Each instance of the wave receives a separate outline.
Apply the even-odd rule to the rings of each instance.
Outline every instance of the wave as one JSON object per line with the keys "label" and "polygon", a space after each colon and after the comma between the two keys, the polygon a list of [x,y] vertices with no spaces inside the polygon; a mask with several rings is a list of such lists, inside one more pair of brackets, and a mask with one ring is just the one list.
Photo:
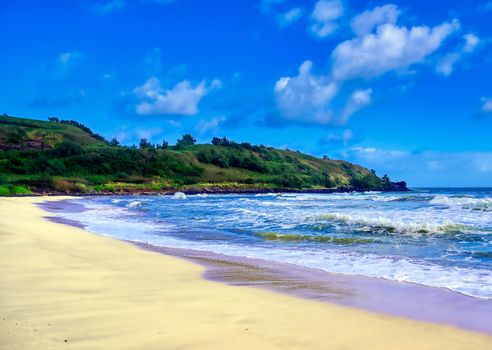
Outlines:
{"label": "wave", "polygon": [[405,196],[397,197],[390,201],[394,202],[426,202],[434,198],[433,196],[417,195],[403,195]]}
{"label": "wave", "polygon": [[[438,232],[468,231],[475,233],[478,229],[468,226],[436,221],[445,219],[432,207],[417,211],[381,211],[377,204],[371,203],[371,208],[363,214],[352,210],[360,210],[359,206],[352,208],[350,213],[334,212],[321,208],[281,211],[277,209],[270,211],[254,206],[247,209],[243,206],[236,207],[229,202],[215,201],[220,211],[199,212],[209,218],[216,217],[218,222],[202,223],[198,226],[190,226],[194,219],[184,210],[177,211],[169,220],[186,217],[186,220],[169,223],[153,220],[154,209],[142,215],[141,210],[130,210],[128,204],[142,201],[142,205],[151,205],[157,201],[167,206],[178,203],[169,197],[159,197],[153,202],[148,199],[129,197],[124,207],[110,203],[111,199],[85,199],[80,201],[89,210],[82,212],[62,214],[65,217],[85,224],[87,230],[125,240],[140,241],[169,247],[195,249],[235,256],[244,256],[294,264],[335,273],[354,274],[417,283],[430,286],[446,288],[472,296],[492,299],[492,272],[489,267],[491,257],[490,245],[482,243],[462,246],[453,243],[453,249],[464,251],[463,256],[450,251],[452,259],[460,259],[458,264],[454,265],[430,255],[428,260],[426,254],[405,256],[406,250],[397,251],[398,255],[391,255],[392,247],[384,243],[392,236],[381,237],[365,235],[344,237],[335,232],[362,232],[366,231],[417,235]],[[256,231],[259,238],[250,241],[241,234],[239,241],[198,240],[182,234],[182,225],[198,230],[202,227],[226,231],[232,227],[237,230]],[[310,220],[303,224],[324,226],[327,230],[307,232],[303,235],[284,233],[291,229],[283,228],[283,224],[302,223],[305,218]],[[488,217],[479,222],[468,220],[470,215],[484,217],[488,214],[478,213],[464,213],[463,222],[490,228]],[[467,235],[466,240],[476,236],[489,240],[487,235]],[[223,215],[224,208],[232,209],[231,215]],[[178,205],[191,205],[194,201],[184,201]],[[279,244],[284,241],[292,241],[291,245]],[[398,240],[404,249],[405,241]],[[458,219],[448,215],[450,221]],[[320,217],[316,214],[329,213]],[[193,211],[193,217],[199,214]]]}
{"label": "wave", "polygon": [[317,242],[326,242],[345,245],[350,244],[365,244],[372,243],[375,241],[372,239],[364,239],[349,237],[337,237],[327,236],[311,235],[289,234],[285,234],[273,232],[263,232],[254,234],[265,239],[270,240],[289,241],[300,242],[304,241]]}
{"label": "wave", "polygon": [[352,216],[347,214],[329,213],[316,218],[319,220],[345,224],[356,231],[389,233],[392,234],[398,233],[405,234],[420,234],[443,233],[475,232],[480,230],[474,227],[461,224],[451,223],[433,223],[406,221],[399,221],[382,217]]}
{"label": "wave", "polygon": [[297,195],[285,195],[278,198],[288,201],[318,201],[322,200],[345,201],[378,201],[385,202],[396,201],[402,197],[397,196],[393,196],[378,194],[381,192],[373,191],[375,192],[351,193],[327,194],[313,195],[307,195],[303,194]]}
{"label": "wave", "polygon": [[127,206],[130,208],[133,208],[138,207],[142,205],[142,202],[138,201],[134,201],[130,202]]}
{"label": "wave", "polygon": [[492,211],[492,198],[476,198],[468,196],[455,196],[437,195],[430,200],[429,203],[435,205],[443,205],[451,208],[456,207],[460,207],[464,209],[468,209],[476,211]]}
{"label": "wave", "polygon": [[181,192],[178,192],[174,193],[174,194],[172,198],[174,199],[183,200],[187,198],[185,194],[186,193]]}

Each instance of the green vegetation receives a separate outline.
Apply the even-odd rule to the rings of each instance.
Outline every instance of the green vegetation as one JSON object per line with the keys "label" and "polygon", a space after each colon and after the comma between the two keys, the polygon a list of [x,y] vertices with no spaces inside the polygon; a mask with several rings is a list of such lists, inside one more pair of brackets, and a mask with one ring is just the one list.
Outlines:
{"label": "green vegetation", "polygon": [[233,142],[225,138],[212,138],[212,144],[197,144],[192,135],[186,134],[171,147],[166,140],[156,146],[145,139],[140,140],[139,147],[121,146],[116,138],[108,141],[80,123],[52,118],[46,121],[0,116],[0,195],[26,194],[33,192],[91,193],[106,192],[110,193],[185,190],[238,191],[268,189],[307,189],[312,190],[335,189],[382,190],[384,184],[391,184],[389,178],[383,181],[372,171],[344,161],[318,158],[293,151]]}

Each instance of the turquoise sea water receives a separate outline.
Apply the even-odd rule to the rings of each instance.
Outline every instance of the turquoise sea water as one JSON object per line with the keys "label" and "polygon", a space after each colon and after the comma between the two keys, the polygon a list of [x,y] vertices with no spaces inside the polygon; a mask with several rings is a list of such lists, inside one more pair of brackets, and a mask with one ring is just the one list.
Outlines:
{"label": "turquoise sea water", "polygon": [[363,275],[445,288],[471,296],[492,299],[492,189],[419,189],[406,193],[294,194],[224,195],[90,197],[72,201],[85,205],[86,211],[58,214],[65,218],[81,222],[91,231],[118,238],[170,247],[196,249],[237,256],[258,258],[279,262],[286,262],[336,273]]}

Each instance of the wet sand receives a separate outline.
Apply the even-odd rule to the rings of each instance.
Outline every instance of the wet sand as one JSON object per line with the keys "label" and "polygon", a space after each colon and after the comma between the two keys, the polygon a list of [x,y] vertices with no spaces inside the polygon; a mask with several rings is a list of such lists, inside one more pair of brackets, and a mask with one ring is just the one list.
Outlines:
{"label": "wet sand", "polygon": [[[411,283],[390,281],[384,279],[353,275],[336,274],[292,264],[275,262],[266,260],[233,256],[198,250],[163,247],[139,242],[130,242],[141,248],[189,260],[205,267],[204,277],[210,280],[225,283],[229,285],[257,287],[285,294],[312,300],[359,308],[364,310],[417,320],[444,324],[492,335],[492,300],[475,298],[442,288],[429,287]],[[39,205],[45,210],[58,214],[82,212],[86,209],[83,205],[67,201],[51,201]],[[84,228],[82,223],[57,216],[51,216],[47,218],[56,222]]]}
{"label": "wet sand", "polygon": [[42,198],[1,198],[0,203],[0,299],[0,349],[55,349],[60,348],[85,349],[345,349],[492,349],[492,337],[447,326],[426,322],[416,321],[329,303],[309,300],[248,286],[231,286],[202,278],[206,269],[202,266],[171,256],[137,248],[132,244],[89,233],[81,229],[48,221],[43,218],[47,213],[35,206]]}

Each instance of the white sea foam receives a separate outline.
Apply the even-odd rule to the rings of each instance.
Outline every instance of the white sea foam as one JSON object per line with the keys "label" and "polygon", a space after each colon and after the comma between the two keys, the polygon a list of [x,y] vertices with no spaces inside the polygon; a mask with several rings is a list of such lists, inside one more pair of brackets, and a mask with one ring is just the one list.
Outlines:
{"label": "white sea foam", "polygon": [[488,211],[492,210],[492,198],[476,198],[465,196],[459,196],[461,197],[454,196],[438,195],[429,201],[431,204],[438,205],[442,205],[453,208],[460,207],[464,209],[468,209],[480,211]]}
{"label": "white sea foam", "polygon": [[138,201],[133,201],[129,203],[128,206],[129,208],[133,208],[141,206],[142,202]]}
{"label": "white sea foam", "polygon": [[[445,288],[467,295],[481,298],[492,299],[492,271],[487,270],[445,267],[421,261],[370,254],[361,254],[349,251],[337,250],[276,249],[252,246],[198,242],[178,239],[172,237],[152,234],[161,227],[156,225],[141,223],[134,223],[130,221],[119,219],[103,218],[94,211],[86,213],[81,221],[88,225],[88,230],[121,239],[130,240],[169,247],[191,249],[206,251],[233,256],[266,259],[277,262],[291,263],[307,267],[319,269],[329,272],[383,278],[391,280],[415,283],[429,286]],[[77,214],[79,221],[81,213]]]}
{"label": "white sea foam", "polygon": [[403,197],[397,196],[383,195],[376,192],[352,193],[347,193],[325,194],[315,194],[309,195],[303,194],[289,195],[285,195],[279,198],[288,201],[317,201],[321,200],[342,201],[380,201],[385,202],[394,201]]}
{"label": "white sea foam", "polygon": [[[484,241],[472,241],[474,249],[489,250],[488,242],[492,219],[488,212],[467,209],[463,210],[464,201],[485,199],[466,197],[450,197],[452,205],[438,203],[448,200],[439,197],[431,204],[429,195],[422,202],[419,195],[409,203],[375,201],[371,196],[404,198],[405,195],[367,194],[289,194],[267,198],[256,198],[252,196],[210,196],[206,200],[192,197],[179,204],[170,197],[129,198],[123,200],[125,205],[113,203],[107,199],[88,199],[80,200],[89,210],[79,213],[62,214],[68,219],[77,220],[87,225],[88,230],[122,239],[138,241],[170,247],[195,249],[231,255],[258,258],[290,263],[337,273],[371,276],[444,288],[476,297],[492,299],[492,270],[487,267],[486,257],[463,258],[457,266],[440,253],[427,260],[426,249],[437,249],[425,246],[426,239],[438,243],[441,238],[445,244],[449,232],[485,233],[479,237]],[[381,248],[370,245],[355,249],[337,246],[309,244],[295,245],[291,243],[248,243],[238,243],[234,240],[195,240],[192,235],[181,240],[172,236],[178,230],[206,228],[223,232],[242,229],[241,240],[249,232],[310,230],[310,226],[323,226],[332,233],[361,232],[365,235],[389,233],[384,239],[399,245],[398,251],[401,256],[388,256],[388,246]],[[406,255],[407,234],[422,239],[422,253]],[[134,202],[144,203],[150,208],[149,213],[129,209]],[[187,205],[183,213],[173,213],[173,205]],[[466,246],[462,248],[453,240],[453,249],[471,249]],[[458,253],[448,251],[451,261]],[[340,197],[351,199],[356,202],[339,201]],[[163,216],[152,214],[159,213],[162,207]],[[164,218],[174,223],[161,222]]]}
{"label": "white sea foam", "polygon": [[173,199],[183,200],[187,198],[185,194],[186,193],[180,192],[176,192],[175,194],[174,192]]}
{"label": "white sea foam", "polygon": [[478,229],[474,227],[469,227],[465,225],[451,222],[450,221],[441,223],[431,222],[413,221],[409,220],[405,221],[399,221],[395,218],[391,218],[379,216],[352,215],[336,213],[330,213],[318,217],[317,220],[346,224],[356,230],[373,232],[374,231],[381,231],[387,233],[418,234],[440,233],[453,232],[460,232],[473,230],[477,231]]}

